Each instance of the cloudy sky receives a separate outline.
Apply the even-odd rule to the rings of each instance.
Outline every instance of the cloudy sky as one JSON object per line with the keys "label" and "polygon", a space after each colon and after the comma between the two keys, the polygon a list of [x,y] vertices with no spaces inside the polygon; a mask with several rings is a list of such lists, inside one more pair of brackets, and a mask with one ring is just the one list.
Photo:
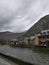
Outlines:
{"label": "cloudy sky", "polygon": [[0,0],[0,31],[7,31],[20,32],[27,30],[33,25],[42,17],[48,14],[49,14],[49,0]]}

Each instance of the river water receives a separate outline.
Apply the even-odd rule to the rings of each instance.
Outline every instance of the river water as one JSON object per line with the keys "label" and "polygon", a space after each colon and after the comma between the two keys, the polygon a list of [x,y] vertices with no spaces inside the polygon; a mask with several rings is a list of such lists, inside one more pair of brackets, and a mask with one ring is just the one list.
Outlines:
{"label": "river water", "polygon": [[0,53],[7,53],[5,54],[10,55],[14,57],[22,60],[26,62],[31,63],[35,65],[49,65],[49,54],[47,54],[36,52],[31,49],[25,48],[14,48],[7,46],[0,46]]}

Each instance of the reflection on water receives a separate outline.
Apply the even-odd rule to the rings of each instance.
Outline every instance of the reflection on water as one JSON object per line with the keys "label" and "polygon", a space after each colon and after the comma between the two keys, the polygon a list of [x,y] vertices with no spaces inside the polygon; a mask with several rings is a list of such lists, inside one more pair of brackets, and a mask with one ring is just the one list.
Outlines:
{"label": "reflection on water", "polygon": [[33,64],[34,63],[36,65],[49,65],[49,54],[47,54],[36,52],[31,49],[25,48],[14,48],[7,46],[0,46],[0,52],[5,53],[9,55],[13,55],[12,56],[22,60]]}

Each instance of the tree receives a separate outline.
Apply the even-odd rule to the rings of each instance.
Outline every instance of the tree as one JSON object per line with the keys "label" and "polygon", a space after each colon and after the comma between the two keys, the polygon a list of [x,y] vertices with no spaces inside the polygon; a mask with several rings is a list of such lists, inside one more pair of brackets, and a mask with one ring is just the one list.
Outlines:
{"label": "tree", "polygon": [[0,43],[1,45],[5,45],[7,43],[4,39],[0,39]]}

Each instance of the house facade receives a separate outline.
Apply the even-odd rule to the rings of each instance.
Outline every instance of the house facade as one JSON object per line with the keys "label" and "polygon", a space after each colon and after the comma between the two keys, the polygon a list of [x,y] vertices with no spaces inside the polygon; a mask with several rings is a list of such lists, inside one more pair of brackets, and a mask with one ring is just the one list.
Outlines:
{"label": "house facade", "polygon": [[39,46],[49,46],[49,30],[44,30],[39,33],[41,34],[36,34],[35,37],[34,41],[34,45]]}

